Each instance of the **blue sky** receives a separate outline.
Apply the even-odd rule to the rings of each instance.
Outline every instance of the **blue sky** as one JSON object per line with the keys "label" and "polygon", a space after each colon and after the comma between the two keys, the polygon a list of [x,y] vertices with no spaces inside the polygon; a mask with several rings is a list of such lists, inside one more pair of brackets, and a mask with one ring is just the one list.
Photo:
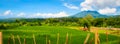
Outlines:
{"label": "blue sky", "polygon": [[112,14],[114,15],[119,14],[120,8],[120,0],[104,0],[106,1],[102,0],[101,1],[97,0],[0,0],[0,18],[14,18],[18,17],[16,18],[20,17],[33,18],[39,18],[43,17],[41,18],[57,17],[63,17],[73,15],[77,13],[82,11],[86,11],[90,10],[93,11],[97,11],[102,14],[106,14],[107,15]]}

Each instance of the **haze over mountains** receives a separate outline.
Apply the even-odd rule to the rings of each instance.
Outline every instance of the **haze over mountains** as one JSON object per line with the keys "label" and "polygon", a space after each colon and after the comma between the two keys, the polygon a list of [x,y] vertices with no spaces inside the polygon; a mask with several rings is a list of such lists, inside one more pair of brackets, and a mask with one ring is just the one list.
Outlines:
{"label": "haze over mountains", "polygon": [[[106,18],[112,16],[119,16],[117,15],[105,15],[98,13],[100,12],[94,11],[82,11],[80,12],[79,12],[73,15],[69,16],[64,16],[67,17],[71,17],[76,18],[80,18],[84,17],[89,14],[93,16],[95,18]],[[6,17],[5,17],[1,17],[0,19],[7,19],[5,18],[10,19]],[[19,17],[12,17],[12,19],[15,18],[21,18]],[[62,18],[60,17],[53,17],[56,18]],[[37,18],[41,18],[43,17],[39,17]],[[22,17],[25,18],[27,17]],[[50,16],[50,18],[51,18],[51,17]]]}

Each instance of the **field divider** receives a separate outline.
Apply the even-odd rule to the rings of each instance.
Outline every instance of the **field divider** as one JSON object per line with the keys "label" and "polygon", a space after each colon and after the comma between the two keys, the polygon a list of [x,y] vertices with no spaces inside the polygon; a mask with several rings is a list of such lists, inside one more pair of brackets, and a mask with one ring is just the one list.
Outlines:
{"label": "field divider", "polygon": [[49,39],[48,44],[51,44],[51,41]]}
{"label": "field divider", "polygon": [[98,40],[97,42],[98,38],[98,33],[97,35],[98,31],[99,30],[95,29],[95,44],[98,44]]}
{"label": "field divider", "polygon": [[0,32],[0,44],[2,44],[2,32]]}

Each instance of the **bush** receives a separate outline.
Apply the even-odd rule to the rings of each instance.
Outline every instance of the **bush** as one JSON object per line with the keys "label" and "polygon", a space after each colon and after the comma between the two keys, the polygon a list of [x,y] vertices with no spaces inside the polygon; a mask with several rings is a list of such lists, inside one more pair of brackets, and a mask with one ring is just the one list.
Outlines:
{"label": "bush", "polygon": [[7,24],[0,24],[0,29],[5,29],[9,27],[9,25]]}
{"label": "bush", "polygon": [[17,24],[15,23],[8,23],[10,24],[5,23],[4,24],[0,24],[0,29],[6,29],[15,28],[19,26],[18,22]]}

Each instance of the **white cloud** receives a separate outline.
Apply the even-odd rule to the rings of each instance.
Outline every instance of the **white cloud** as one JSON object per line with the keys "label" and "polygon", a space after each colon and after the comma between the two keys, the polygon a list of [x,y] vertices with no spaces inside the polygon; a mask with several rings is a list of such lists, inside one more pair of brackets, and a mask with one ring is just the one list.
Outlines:
{"label": "white cloud", "polygon": [[22,12],[20,13],[16,16],[21,17],[26,16],[24,15],[26,14]]}
{"label": "white cloud", "polygon": [[100,9],[98,12],[102,14],[112,14],[116,13],[117,9],[116,11],[116,8],[108,8],[108,7],[104,9]]}
{"label": "white cloud", "polygon": [[120,6],[120,0],[117,0],[116,4],[118,5],[116,6]]}
{"label": "white cloud", "polygon": [[52,18],[61,17],[65,17],[69,15],[67,13],[62,11],[63,12],[55,13],[56,14],[50,13],[36,13],[32,15],[31,15],[27,17],[34,18],[39,18],[37,17],[41,18],[39,17],[44,18]]}
{"label": "white cloud", "polygon": [[81,11],[92,10],[94,9],[92,8],[90,3],[94,2],[92,1],[94,0],[85,0],[85,2],[83,2],[80,4],[81,8],[82,6]]}
{"label": "white cloud", "polygon": [[73,9],[78,10],[80,8],[76,6],[71,4],[65,3],[64,2],[64,6],[70,9]]}
{"label": "white cloud", "polygon": [[[107,7],[111,10],[116,10],[115,11],[118,9],[116,7],[120,6],[120,0],[85,0],[84,2],[80,3],[81,9],[81,11],[92,10],[94,10],[105,11],[100,13],[109,14],[110,12],[105,12],[109,10],[105,8]],[[114,12],[111,11],[111,12],[112,13]],[[113,9],[113,8],[114,8],[115,9]]]}
{"label": "white cloud", "polygon": [[4,12],[4,15],[8,15],[12,14],[11,10],[8,10]]}

